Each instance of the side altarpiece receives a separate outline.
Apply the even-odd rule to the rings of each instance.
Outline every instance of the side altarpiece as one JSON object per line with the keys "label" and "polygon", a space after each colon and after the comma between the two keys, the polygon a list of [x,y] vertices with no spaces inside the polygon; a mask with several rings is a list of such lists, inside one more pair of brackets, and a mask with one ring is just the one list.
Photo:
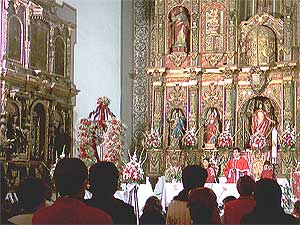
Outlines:
{"label": "side altarpiece", "polygon": [[72,154],[73,120],[73,109],[75,105],[75,97],[78,92],[74,83],[74,47],[76,40],[76,9],[64,3],[59,5],[53,0],[35,0],[31,1],[21,0],[0,0],[0,14],[1,18],[0,27],[1,31],[0,48],[0,66],[1,78],[0,91],[1,95],[0,102],[0,148],[1,172],[7,179],[11,188],[16,187],[23,176],[43,176],[49,173],[48,169],[65,148],[65,155]]}

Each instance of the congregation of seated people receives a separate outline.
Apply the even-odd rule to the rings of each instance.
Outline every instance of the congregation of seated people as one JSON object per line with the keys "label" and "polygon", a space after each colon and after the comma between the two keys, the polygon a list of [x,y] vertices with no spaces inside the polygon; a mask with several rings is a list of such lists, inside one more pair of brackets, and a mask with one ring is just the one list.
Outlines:
{"label": "congregation of seated people", "polygon": [[[113,163],[107,162],[98,162],[89,169],[79,158],[65,158],[58,161],[53,176],[55,191],[45,182],[41,178],[27,177],[21,181],[16,191],[18,201],[16,205],[10,205],[6,198],[8,190],[6,178],[1,177],[1,205],[0,224],[32,224],[165,224],[169,225],[192,224],[226,224],[230,225],[241,224],[299,224],[299,200],[295,204],[295,209],[288,215],[281,206],[282,191],[276,180],[263,178],[256,182],[249,176],[240,177],[236,184],[240,197],[229,196],[223,200],[224,213],[220,213],[216,195],[211,189],[204,186],[208,176],[207,170],[199,165],[190,165],[183,169],[182,174],[183,189],[169,204],[168,209],[164,212],[160,199],[154,196],[148,198],[142,210],[142,215],[138,219],[132,206],[114,197],[119,185],[119,171]],[[93,194],[90,199],[84,199],[86,189]]]}

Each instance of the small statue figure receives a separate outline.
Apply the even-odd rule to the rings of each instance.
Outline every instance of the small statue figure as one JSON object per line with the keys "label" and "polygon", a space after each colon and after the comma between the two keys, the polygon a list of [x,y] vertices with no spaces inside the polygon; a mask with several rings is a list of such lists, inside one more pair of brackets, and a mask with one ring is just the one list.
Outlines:
{"label": "small statue figure", "polygon": [[178,147],[180,141],[184,135],[185,127],[184,123],[184,119],[182,113],[179,109],[175,109],[172,114],[171,120],[169,121],[170,125],[170,146],[174,147]]}
{"label": "small statue figure", "polygon": [[205,138],[205,143],[211,144],[215,144],[219,133],[219,127],[218,114],[216,109],[214,108],[210,108],[207,114],[207,118],[205,124],[205,129],[206,133]]}

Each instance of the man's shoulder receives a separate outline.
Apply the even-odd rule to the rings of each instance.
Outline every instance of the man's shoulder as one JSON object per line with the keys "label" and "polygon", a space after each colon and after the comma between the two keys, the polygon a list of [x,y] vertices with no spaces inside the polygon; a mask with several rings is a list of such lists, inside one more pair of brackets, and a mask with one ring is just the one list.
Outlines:
{"label": "man's shoulder", "polygon": [[119,199],[115,198],[113,198],[113,205],[117,207],[117,208],[121,208],[128,211],[133,211],[133,206],[127,203],[126,203],[123,201]]}

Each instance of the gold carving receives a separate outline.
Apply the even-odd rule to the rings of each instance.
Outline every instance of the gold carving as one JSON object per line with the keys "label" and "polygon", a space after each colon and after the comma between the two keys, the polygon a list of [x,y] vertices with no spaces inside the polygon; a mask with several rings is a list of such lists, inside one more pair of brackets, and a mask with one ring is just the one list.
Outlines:
{"label": "gold carving", "polygon": [[183,52],[172,52],[169,57],[170,57],[170,59],[172,62],[176,67],[180,67],[183,63],[187,57],[187,53]]}

